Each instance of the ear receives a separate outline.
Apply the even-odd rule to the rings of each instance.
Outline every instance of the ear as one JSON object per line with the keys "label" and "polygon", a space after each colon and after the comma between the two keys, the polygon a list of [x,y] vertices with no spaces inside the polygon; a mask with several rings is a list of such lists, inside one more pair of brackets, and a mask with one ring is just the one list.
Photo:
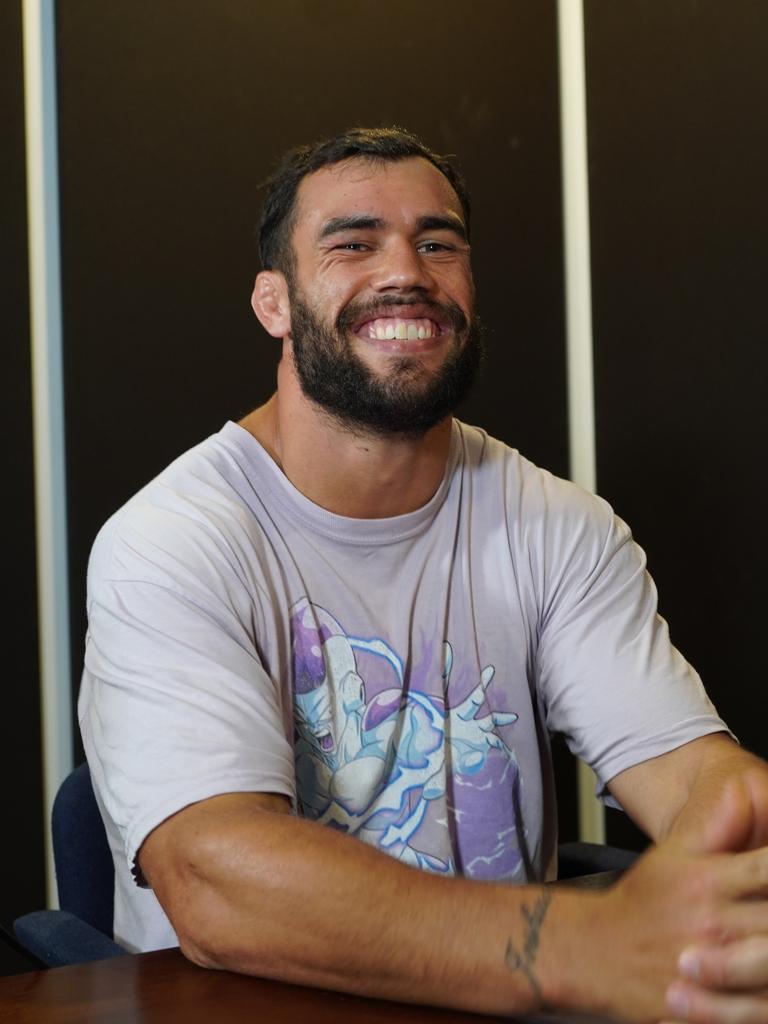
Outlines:
{"label": "ear", "polygon": [[263,327],[273,338],[285,338],[290,332],[290,308],[287,285],[283,274],[277,271],[262,271],[257,275],[251,301],[252,308]]}

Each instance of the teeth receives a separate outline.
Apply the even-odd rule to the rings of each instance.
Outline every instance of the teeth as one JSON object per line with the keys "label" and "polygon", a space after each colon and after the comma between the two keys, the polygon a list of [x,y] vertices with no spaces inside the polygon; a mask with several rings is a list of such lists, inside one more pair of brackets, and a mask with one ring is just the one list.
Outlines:
{"label": "teeth", "polygon": [[413,340],[430,338],[440,333],[433,321],[425,318],[415,319],[400,319],[383,317],[368,323],[367,328],[368,335],[371,339],[384,340]]}

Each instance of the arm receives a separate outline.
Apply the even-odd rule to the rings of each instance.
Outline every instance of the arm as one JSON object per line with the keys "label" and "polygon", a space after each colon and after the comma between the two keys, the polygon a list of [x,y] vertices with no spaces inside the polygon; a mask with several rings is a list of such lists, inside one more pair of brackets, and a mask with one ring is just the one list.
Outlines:
{"label": "arm", "polygon": [[607,786],[631,818],[656,842],[673,836],[679,841],[686,835],[699,832],[710,821],[726,787],[737,781],[742,787],[746,776],[755,781],[755,809],[740,823],[744,833],[725,839],[725,848],[736,850],[755,849],[768,843],[768,764],[742,749],[726,733],[717,733],[697,739],[658,757],[647,760],[617,775]]}
{"label": "arm", "polygon": [[[140,857],[141,868],[175,927],[183,953],[198,964],[365,995],[499,1013],[524,1012],[536,1006],[541,989],[548,1000],[563,998],[554,987],[554,960],[572,953],[557,935],[565,930],[551,920],[576,911],[586,897],[567,891],[553,899],[550,888],[519,889],[435,876],[407,866],[339,831],[292,816],[287,799],[273,795],[229,794],[192,805],[157,828],[142,845]],[[504,962],[509,943],[523,955],[523,964],[513,970]],[[525,906],[536,919],[529,924],[522,913]]]}
{"label": "arm", "polygon": [[[674,978],[679,953],[713,924],[745,926],[735,896],[751,886],[756,864],[768,876],[768,855],[758,852],[722,859],[659,848],[646,857],[614,891],[597,893],[537,886],[519,888],[434,876],[403,865],[355,839],[291,815],[283,797],[233,793],[194,804],[161,824],[146,840],[139,855],[142,869],[175,927],[184,953],[199,964],[366,995],[515,1015],[546,1006],[648,1022],[665,1014],[665,991]],[[750,903],[750,910],[768,930],[768,908],[762,900]]]}

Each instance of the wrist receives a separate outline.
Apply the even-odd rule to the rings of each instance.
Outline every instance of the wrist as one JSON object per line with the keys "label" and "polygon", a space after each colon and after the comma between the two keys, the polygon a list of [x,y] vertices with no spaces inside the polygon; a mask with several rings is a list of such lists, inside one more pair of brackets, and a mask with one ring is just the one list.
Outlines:
{"label": "wrist", "polygon": [[542,936],[538,978],[540,1000],[537,1009],[607,1015],[612,1007],[612,1001],[602,969],[605,965],[606,950],[610,948],[602,939],[604,911],[606,907],[606,892],[582,891],[555,885],[548,914],[547,934]]}

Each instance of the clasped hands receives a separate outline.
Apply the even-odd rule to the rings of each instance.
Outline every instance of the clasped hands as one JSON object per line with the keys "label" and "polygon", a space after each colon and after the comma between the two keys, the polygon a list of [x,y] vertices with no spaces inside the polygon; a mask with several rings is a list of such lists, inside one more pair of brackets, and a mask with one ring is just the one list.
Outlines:
{"label": "clasped hands", "polygon": [[[630,970],[639,983],[634,993],[625,990],[623,1002],[633,1020],[660,1019],[658,1009],[645,1000],[649,989],[664,992],[664,1007],[660,1018],[667,1022],[695,1022],[699,1024],[768,1024],[768,766],[759,765],[723,783],[711,802],[704,800],[682,814],[667,837],[638,862],[614,889],[618,911],[627,916],[623,926],[638,970]],[[669,978],[669,960],[677,964],[677,976]],[[643,977],[647,987],[641,991]]]}

